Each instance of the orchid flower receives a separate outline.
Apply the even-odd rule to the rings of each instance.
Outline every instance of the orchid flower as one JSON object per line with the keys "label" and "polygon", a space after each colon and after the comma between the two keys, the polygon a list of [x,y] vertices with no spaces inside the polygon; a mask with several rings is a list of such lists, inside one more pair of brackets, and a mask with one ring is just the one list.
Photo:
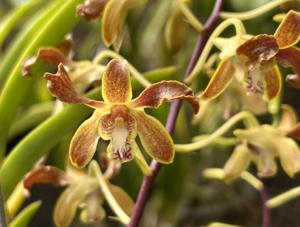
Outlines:
{"label": "orchid flower", "polygon": [[[202,95],[203,98],[214,98],[223,92],[233,79],[235,75],[246,80],[248,93],[251,94],[265,94],[269,100],[277,96],[281,89],[281,78],[277,63],[278,63],[285,67],[292,67],[297,74],[300,73],[297,59],[300,59],[300,50],[292,46],[299,42],[300,34],[300,14],[294,11],[290,11],[281,23],[274,35],[258,35],[249,39],[236,48],[235,55],[224,58],[219,65]],[[229,42],[227,47],[230,47]]]}
{"label": "orchid flower", "polygon": [[77,8],[77,14],[83,16],[88,20],[95,19],[102,16],[102,38],[106,46],[113,45],[116,50],[119,50],[122,44],[124,35],[125,20],[129,10],[137,7],[145,3],[145,0],[88,0],[83,4],[79,5]]}
{"label": "orchid flower", "polygon": [[[82,222],[87,223],[102,222],[106,215],[103,205],[106,199],[105,196],[100,189],[96,177],[89,170],[89,174],[68,167],[66,172],[52,166],[42,166],[35,167],[31,172],[28,173],[23,181],[24,188],[29,191],[31,190],[33,186],[43,184],[48,184],[61,187],[67,186],[59,197],[55,206],[53,215],[56,226],[69,226],[74,218],[76,214],[77,209],[81,209],[80,218]],[[105,180],[105,183],[120,206],[128,216],[130,216],[134,205],[134,203],[128,194],[123,189],[118,186],[114,185],[109,182],[119,170],[120,166],[116,161],[111,160],[103,175]]]}
{"label": "orchid flower", "polygon": [[135,159],[144,173],[150,175],[150,170],[138,146],[135,141],[136,136],[138,135],[145,150],[150,156],[159,162],[164,163],[172,163],[174,156],[173,140],[160,122],[144,112],[144,108],[157,108],[165,101],[171,101],[177,99],[181,99],[190,103],[193,107],[196,113],[199,107],[197,99],[192,94],[192,90],[182,83],[175,81],[162,81],[154,84],[145,89],[138,97],[132,100],[132,90],[130,80],[130,73],[126,61],[116,59],[109,62],[102,77],[102,96],[104,101],[96,101],[80,95],[74,90],[68,74],[63,65],[59,65],[58,73],[54,74],[46,73],[45,77],[48,81],[48,88],[53,95],[63,102],[70,103],[80,103],[96,109],[94,113],[91,117],[81,124],[72,139],[69,152],[71,161],[76,167],[84,167],[91,159],[94,155],[99,138],[110,141],[107,150],[108,156],[112,159],[116,159],[125,162]]}
{"label": "orchid flower", "polygon": [[277,171],[277,166],[275,161],[275,157],[279,157],[283,169],[289,177],[293,177],[296,173],[300,171],[300,151],[298,145],[292,138],[299,139],[299,124],[297,121],[296,115],[291,107],[284,105],[282,106],[283,111],[281,119],[278,128],[267,124],[256,127],[252,127],[248,129],[238,129],[234,131],[234,134],[240,143],[236,147],[228,161],[226,163],[224,169],[226,179],[233,179],[238,177],[243,171],[247,169],[252,160],[256,165],[258,170],[258,175],[261,177],[269,177],[274,175]]}

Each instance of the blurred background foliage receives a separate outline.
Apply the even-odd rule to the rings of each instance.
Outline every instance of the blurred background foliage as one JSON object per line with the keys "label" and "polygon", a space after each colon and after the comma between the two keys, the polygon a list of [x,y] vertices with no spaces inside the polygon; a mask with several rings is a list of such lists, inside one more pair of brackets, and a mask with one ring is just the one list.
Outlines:
{"label": "blurred background foliage", "polygon": [[[151,199],[146,207],[141,226],[146,227],[187,227],[202,226],[214,221],[224,222],[244,226],[260,226],[261,220],[261,203],[259,195],[254,189],[240,179],[229,185],[222,182],[204,179],[201,172],[207,167],[222,167],[232,151],[232,147],[223,148],[216,146],[210,146],[198,152],[194,152],[187,154],[177,154],[174,163],[163,167],[157,180]],[[120,53],[133,65],[142,72],[165,66],[176,66],[177,72],[169,76],[170,79],[181,79],[189,61],[198,35],[196,31],[189,27],[186,42],[178,53],[174,54],[167,49],[164,37],[164,28],[170,12],[172,0],[149,0],[145,5],[130,12],[127,19],[125,40]],[[72,32],[74,44],[73,52],[74,60],[91,59],[100,51],[106,49],[101,40],[100,28],[101,24],[99,20],[88,22],[81,19]],[[196,125],[191,125],[192,114],[189,108],[182,108],[176,126],[174,141],[178,143],[187,143],[196,135],[213,131],[222,123],[223,119],[212,111],[210,118]],[[29,226],[53,226],[52,217],[53,207],[58,196],[62,190],[51,186],[35,186],[30,197],[24,207],[33,201],[42,200],[42,206],[32,220]],[[31,86],[30,93],[26,94],[26,99],[19,108],[17,118],[22,116],[24,112],[37,103],[46,103],[53,100],[46,88],[46,82],[41,78],[44,71],[56,69],[42,66],[33,77],[34,82]],[[300,226],[298,215],[300,207],[300,200],[296,199],[279,208],[272,210],[271,217],[272,227],[293,226]],[[42,9],[48,5],[48,1],[44,0],[23,15],[22,19],[18,21],[1,46],[0,59],[9,54],[10,48],[31,19]],[[113,182],[123,187],[132,197],[136,198],[142,178],[141,174],[134,163],[125,163],[120,174]],[[253,35],[263,33],[272,34],[278,25],[272,19],[274,14],[286,11],[290,6],[275,9],[258,18],[245,22],[247,32]],[[276,177],[264,180],[268,194],[271,197],[299,184],[300,180],[299,176],[291,181],[281,170]],[[50,152],[48,158],[48,163],[64,169],[70,134],[59,142]],[[226,0],[223,10],[236,12],[254,9],[271,0]],[[208,18],[215,0],[193,0],[191,7],[195,15],[203,22]],[[4,18],[13,10],[19,7],[26,0],[0,0],[0,19]],[[288,86],[283,92],[283,103],[289,103],[299,111],[300,105],[298,99],[300,92]],[[12,134],[9,138],[8,151],[12,149],[33,128],[26,128],[26,130]],[[164,105],[157,110],[150,112],[162,122],[166,121],[169,105]],[[118,226],[117,222],[109,221],[101,224],[87,225],[82,224],[76,219],[72,226]],[[104,151],[106,146],[103,142],[99,144],[98,153]],[[197,90],[205,84],[202,80],[193,87]],[[227,29],[223,36],[229,36],[233,34],[233,30]],[[40,120],[45,119],[50,113],[49,108]],[[261,120],[267,122],[271,120],[267,117],[262,115]],[[140,86],[134,89],[134,93],[138,94],[141,90]],[[111,214],[110,209],[106,206],[107,212]],[[300,9],[297,3],[296,9]]]}

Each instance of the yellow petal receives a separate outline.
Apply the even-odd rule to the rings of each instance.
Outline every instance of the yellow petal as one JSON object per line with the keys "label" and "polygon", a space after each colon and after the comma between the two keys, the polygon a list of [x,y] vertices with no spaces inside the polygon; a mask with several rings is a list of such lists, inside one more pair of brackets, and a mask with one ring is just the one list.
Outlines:
{"label": "yellow petal", "polygon": [[280,48],[281,49],[295,45],[299,40],[300,38],[300,13],[290,10],[283,20],[277,29],[274,35]]}
{"label": "yellow petal", "polygon": [[151,157],[159,162],[164,163],[169,163],[173,162],[174,154],[174,145],[172,139],[169,134],[161,123],[153,117],[146,114],[141,110],[137,110],[132,113],[136,119],[137,123],[138,134],[141,140],[142,144],[146,151]]}
{"label": "yellow petal", "polygon": [[288,132],[296,126],[297,122],[297,116],[295,110],[289,105],[282,105],[281,108],[281,116],[280,121],[277,127],[279,129],[285,131],[283,132]]}
{"label": "yellow petal", "polygon": [[227,180],[232,180],[238,178],[241,174],[241,173],[247,169],[250,163],[251,158],[251,154],[246,144],[242,143],[244,144],[237,145],[229,159],[227,161],[224,167],[224,178]]}
{"label": "yellow petal", "polygon": [[281,164],[284,170],[288,175],[290,177],[294,177],[295,174],[300,171],[300,151],[298,146],[292,139],[288,138],[283,138],[280,144],[279,153],[279,155]]}
{"label": "yellow petal", "polygon": [[96,150],[97,145],[99,136],[98,134],[98,130],[99,120],[102,114],[102,112],[98,110],[96,110],[92,116],[81,124],[79,128],[77,130],[71,141],[69,152],[70,159],[73,165],[78,166],[76,167],[82,168],[91,160]]}
{"label": "yellow petal", "polygon": [[229,58],[222,60],[222,61],[218,66],[209,83],[204,91],[201,96],[202,98],[207,99],[214,98],[221,94],[224,91],[231,81],[233,77],[234,73],[234,68],[231,62],[231,58]]}
{"label": "yellow petal", "polygon": [[109,62],[103,75],[102,80],[102,95],[105,102],[118,103],[125,103],[130,101],[132,97],[132,91],[130,79],[130,72],[128,67],[126,61],[118,59],[114,59]]}
{"label": "yellow petal", "polygon": [[275,66],[263,72],[266,85],[266,92],[268,99],[270,99],[274,98],[280,93],[281,89],[281,75],[277,65],[275,65]]}

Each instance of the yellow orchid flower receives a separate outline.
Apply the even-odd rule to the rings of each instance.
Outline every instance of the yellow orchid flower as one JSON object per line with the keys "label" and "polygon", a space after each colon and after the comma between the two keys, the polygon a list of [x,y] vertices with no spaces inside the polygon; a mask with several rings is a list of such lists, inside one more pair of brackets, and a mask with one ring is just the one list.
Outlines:
{"label": "yellow orchid flower", "polygon": [[[281,89],[281,78],[277,63],[285,67],[292,67],[298,76],[300,73],[299,64],[298,64],[300,57],[300,50],[293,46],[300,40],[300,14],[294,11],[290,11],[281,23],[274,35],[266,35],[264,34],[255,36],[249,39],[236,48],[234,56],[225,57],[219,65],[208,85],[202,95],[203,98],[212,98],[216,97],[223,92],[233,79],[238,73],[238,77],[246,79],[247,85],[248,94],[261,94],[265,93],[267,98],[271,99],[277,96]],[[292,76],[291,80],[295,82],[295,76]],[[228,48],[232,47],[229,42]]]}
{"label": "yellow orchid flower", "polygon": [[150,175],[150,170],[138,146],[135,141],[136,136],[138,135],[145,150],[150,156],[159,162],[164,163],[172,163],[174,156],[174,147],[172,139],[161,123],[153,117],[144,112],[144,108],[157,108],[165,101],[171,101],[177,99],[181,99],[191,103],[196,113],[199,107],[197,99],[192,94],[192,90],[182,83],[175,81],[162,81],[154,84],[145,89],[138,97],[132,100],[132,90],[130,80],[130,73],[126,61],[116,59],[109,62],[102,77],[102,96],[104,101],[96,101],[80,95],[74,89],[67,72],[61,63],[56,74],[45,73],[45,77],[48,81],[48,87],[51,93],[60,100],[67,103],[80,103],[96,109],[94,113],[91,117],[81,124],[72,139],[70,147],[70,158],[72,163],[78,167],[84,167],[91,159],[95,152],[99,137],[105,140],[110,140],[107,150],[108,156],[112,159],[116,159],[124,162],[132,160],[134,157],[144,174]]}
{"label": "yellow orchid flower", "polygon": [[289,177],[293,177],[296,173],[300,171],[300,151],[298,145],[292,138],[299,139],[299,123],[297,123],[296,115],[290,106],[283,105],[283,112],[279,126],[275,127],[267,124],[247,129],[238,129],[234,131],[234,134],[241,143],[237,145],[231,156],[225,165],[224,170],[226,179],[234,179],[240,176],[243,171],[247,169],[252,160],[256,165],[258,170],[258,175],[261,177],[269,177],[274,175],[277,171],[277,166],[275,161],[275,157],[279,157],[283,169]]}

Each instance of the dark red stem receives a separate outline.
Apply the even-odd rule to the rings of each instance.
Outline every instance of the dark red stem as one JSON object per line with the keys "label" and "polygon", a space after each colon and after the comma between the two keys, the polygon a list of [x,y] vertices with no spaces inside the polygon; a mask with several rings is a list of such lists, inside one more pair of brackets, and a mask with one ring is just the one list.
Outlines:
{"label": "dark red stem", "polygon": [[267,200],[268,200],[268,196],[266,191],[265,186],[259,191],[261,199],[262,219],[262,225],[260,226],[265,227],[270,227],[270,211],[266,204]]}
{"label": "dark red stem", "polygon": [[[159,171],[162,165],[154,160],[151,162],[152,176],[145,176],[142,183],[130,222],[127,227],[136,227],[138,226],[144,210],[146,204],[151,192],[154,183]],[[198,39],[192,56],[186,71],[184,75],[184,79],[186,79],[193,69],[198,59],[201,54],[206,43],[212,31],[216,25],[218,20],[219,16],[224,0],[216,0],[214,8],[210,16],[204,26],[204,29],[200,35]],[[166,125],[166,128],[170,135],[172,135],[174,130],[176,121],[181,105],[181,101],[178,100],[172,103],[170,109]]]}

